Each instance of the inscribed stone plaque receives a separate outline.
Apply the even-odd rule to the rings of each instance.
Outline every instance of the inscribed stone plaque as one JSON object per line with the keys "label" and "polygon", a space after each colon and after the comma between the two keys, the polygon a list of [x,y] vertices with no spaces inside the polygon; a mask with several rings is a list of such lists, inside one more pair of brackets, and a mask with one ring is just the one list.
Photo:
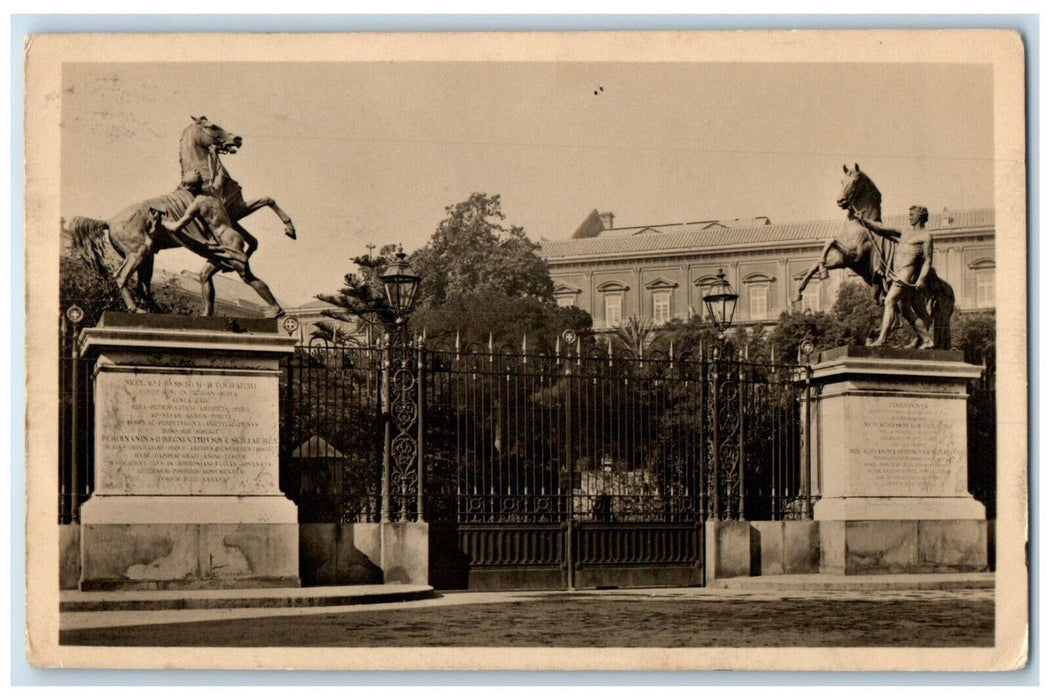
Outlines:
{"label": "inscribed stone plaque", "polygon": [[955,398],[947,399],[912,397],[857,397],[849,397],[850,424],[856,427],[850,433],[850,491],[851,495],[924,497],[966,494],[966,440],[965,403]]}
{"label": "inscribed stone plaque", "polygon": [[278,416],[277,377],[246,374],[127,372],[101,371],[96,380],[96,492],[105,495],[245,495],[272,494],[278,491]]}

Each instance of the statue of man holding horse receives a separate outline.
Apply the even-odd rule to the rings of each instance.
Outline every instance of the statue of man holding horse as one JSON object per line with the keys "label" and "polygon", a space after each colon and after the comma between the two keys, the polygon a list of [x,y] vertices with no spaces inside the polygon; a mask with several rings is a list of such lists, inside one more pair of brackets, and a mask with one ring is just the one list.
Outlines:
{"label": "statue of man holding horse", "polygon": [[[234,270],[245,283],[252,287],[268,305],[265,317],[274,318],[284,313],[266,283],[252,273],[248,259],[251,252],[241,233],[235,228],[221,200],[211,194],[203,193],[203,182],[199,173],[193,172],[184,179],[182,184],[195,198],[178,221],[170,223],[164,221],[165,212],[150,208],[150,213],[155,222],[154,227],[159,226],[178,239],[189,224],[197,219],[206,235],[207,261],[200,275],[203,303],[203,315],[210,316],[214,313],[215,288],[212,280],[217,271]],[[191,249],[195,249],[191,241],[183,241]]]}
{"label": "statue of man holding horse", "polygon": [[928,311],[926,302],[928,277],[932,269],[933,249],[932,236],[925,227],[929,217],[927,207],[915,205],[909,209],[909,228],[902,232],[879,224],[854,211],[854,218],[864,227],[875,234],[896,242],[895,252],[886,272],[890,286],[883,301],[884,309],[879,335],[870,345],[879,346],[884,344],[898,311],[915,333],[919,350],[936,347],[932,331],[934,321]]}
{"label": "statue of man holding horse", "polygon": [[804,291],[813,277],[827,278],[828,270],[845,268],[850,270],[873,289],[876,298],[884,310],[879,336],[872,344],[881,345],[885,343],[898,309],[916,333],[913,347],[951,349],[950,319],[954,310],[955,298],[951,285],[939,277],[932,265],[932,240],[925,226],[929,214],[924,207],[912,207],[910,231],[902,232],[882,226],[881,193],[868,175],[856,164],[851,168],[843,164],[844,179],[837,205],[846,211],[847,217],[839,233],[826,242],[817,261],[803,277],[799,285],[795,302],[802,301]]}
{"label": "statue of man holding horse", "polygon": [[[211,279],[218,271],[235,270],[269,304],[268,317],[282,313],[265,284],[251,273],[247,261],[257,246],[256,238],[241,225],[240,220],[263,208],[270,208],[284,225],[286,235],[295,240],[296,232],[292,221],[270,196],[246,201],[240,184],[230,176],[219,155],[234,154],[242,147],[243,139],[202,117],[191,117],[192,122],[182,133],[179,150],[182,184],[173,191],[133,204],[107,220],[77,216],[61,224],[71,237],[72,247],[100,276],[111,274],[105,260],[107,245],[124,260],[113,275],[127,310],[144,314],[152,308],[151,283],[155,255],[162,250],[184,246],[207,259],[200,275],[203,299],[202,314],[211,316],[214,311],[214,287]],[[208,204],[197,200],[203,186],[210,198]],[[174,228],[161,224],[164,218],[177,222]],[[187,210],[195,204],[197,209],[186,218]],[[132,277],[139,300],[132,293]]]}

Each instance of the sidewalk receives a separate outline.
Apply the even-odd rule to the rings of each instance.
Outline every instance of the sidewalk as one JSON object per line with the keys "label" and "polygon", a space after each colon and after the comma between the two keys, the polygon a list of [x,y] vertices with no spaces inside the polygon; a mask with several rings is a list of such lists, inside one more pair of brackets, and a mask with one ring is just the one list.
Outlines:
{"label": "sidewalk", "polygon": [[995,572],[976,572],[969,573],[861,575],[801,574],[745,577],[709,580],[706,585],[710,588],[749,591],[776,591],[786,593],[793,591],[859,591],[995,589]]}
{"label": "sidewalk", "polygon": [[435,597],[434,588],[423,585],[388,584],[382,585],[337,586],[298,588],[216,589],[139,591],[61,591],[59,612],[145,611],[268,608],[298,608],[342,606],[415,601]]}
{"label": "sidewalk", "polygon": [[916,644],[915,630],[923,630],[920,646],[982,646],[994,643],[994,574],[856,577],[814,575],[755,577],[710,582],[708,587],[494,592],[446,591],[436,594],[430,587],[376,586],[244,591],[182,591],[63,594],[59,643],[72,645],[246,647],[300,646],[371,647],[398,646],[685,646],[895,646]]}
{"label": "sidewalk", "polygon": [[400,604],[431,600],[438,605],[539,596],[629,596],[652,597],[683,596],[707,598],[755,594],[782,596],[801,595],[809,597],[825,592],[836,594],[878,592],[994,590],[995,572],[975,573],[907,574],[855,576],[808,574],[744,577],[710,580],[705,587],[637,589],[630,588],[491,592],[449,591],[439,596],[431,586],[402,584],[285,588],[169,590],[151,591],[62,591],[60,595],[60,613],[238,610],[278,610],[344,608],[349,606],[381,605],[385,608],[396,607]]}

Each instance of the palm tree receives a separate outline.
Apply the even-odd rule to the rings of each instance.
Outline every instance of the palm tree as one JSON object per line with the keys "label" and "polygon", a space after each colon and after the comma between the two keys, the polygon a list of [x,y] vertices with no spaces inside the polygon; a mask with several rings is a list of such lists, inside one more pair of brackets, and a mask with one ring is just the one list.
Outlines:
{"label": "palm tree", "polygon": [[325,321],[320,321],[314,324],[314,328],[310,335],[311,340],[320,340],[331,345],[344,346],[357,341],[352,335],[341,327]]}
{"label": "palm tree", "polygon": [[648,349],[656,338],[657,332],[653,322],[649,317],[638,318],[634,316],[630,316],[616,329],[615,336],[628,354],[635,359],[642,359]]}
{"label": "palm tree", "polygon": [[[398,315],[388,302],[380,276],[392,259],[393,243],[382,246],[379,256],[366,255],[352,258],[360,272],[345,274],[343,288],[335,294],[319,294],[315,297],[336,307],[323,310],[321,314],[335,321],[355,324],[357,330],[370,340],[392,330]],[[338,344],[338,338],[329,324],[322,322],[316,325],[319,329],[313,333],[313,337],[319,337]]]}

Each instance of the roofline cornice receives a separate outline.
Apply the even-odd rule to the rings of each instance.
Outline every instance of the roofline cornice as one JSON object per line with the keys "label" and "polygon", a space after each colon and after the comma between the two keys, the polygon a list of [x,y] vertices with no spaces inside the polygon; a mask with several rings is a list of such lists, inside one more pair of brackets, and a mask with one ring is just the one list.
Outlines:
{"label": "roofline cornice", "polygon": [[[594,253],[566,256],[554,256],[550,257],[540,256],[549,264],[567,264],[602,261],[650,260],[654,258],[675,258],[714,255],[729,252],[748,252],[752,251],[775,252],[783,252],[823,245],[828,238],[812,238],[787,241],[770,241],[753,243],[681,248],[620,252]],[[984,235],[994,239],[994,227],[981,226],[942,230],[930,229],[931,234],[935,239],[942,239]]]}

